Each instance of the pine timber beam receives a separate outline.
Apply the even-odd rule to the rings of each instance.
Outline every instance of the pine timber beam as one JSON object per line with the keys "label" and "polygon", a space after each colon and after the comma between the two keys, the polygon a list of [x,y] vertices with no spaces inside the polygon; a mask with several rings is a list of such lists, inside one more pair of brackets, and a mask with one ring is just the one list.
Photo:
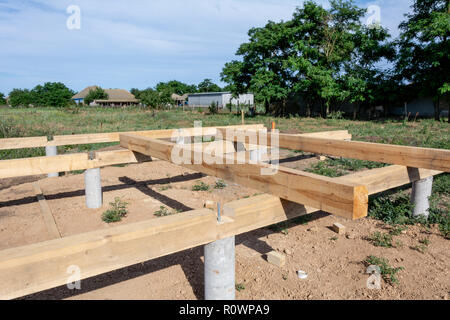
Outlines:
{"label": "pine timber beam", "polygon": [[433,176],[441,174],[443,172],[434,170],[413,168],[397,165],[388,166],[359,172],[335,178],[335,180],[349,183],[353,182],[354,183],[358,182],[368,187],[369,196],[371,195],[398,187]]}
{"label": "pine timber beam", "polygon": [[[6,138],[0,139],[0,150],[31,148],[51,146],[76,145],[85,144],[102,143],[119,142],[119,138],[120,132],[114,132],[110,133],[98,133],[88,134],[62,135],[54,136],[52,141],[48,141],[47,137],[42,137]],[[181,136],[194,136],[200,129],[201,135],[215,135],[217,131],[217,128],[230,128],[261,129],[265,126],[262,124],[253,124],[251,125],[242,125],[223,127],[185,128],[187,129],[181,129]],[[135,134],[155,138],[170,138],[173,136],[179,136],[179,133],[178,129],[168,129],[164,130],[153,130],[129,132]]]}
{"label": "pine timber beam", "polygon": [[246,199],[238,200],[225,205],[222,222],[218,223],[216,213],[208,209],[196,210],[165,217],[129,224],[29,245],[0,251],[0,299],[12,299],[67,284],[69,274],[67,272],[69,266],[78,266],[81,271],[81,279],[84,279],[201,245],[300,216],[317,210],[285,201],[271,195],[261,195]]}
{"label": "pine timber beam", "polygon": [[[416,168],[420,168],[450,172],[450,150],[414,147],[354,141],[344,141],[335,139],[279,133],[278,136],[279,140],[278,147],[283,148],[336,156],[364,160],[393,164]],[[262,131],[253,130],[232,130],[218,129],[222,134],[224,139],[234,141],[245,142],[249,141],[248,137],[253,135],[258,137],[258,144],[263,144],[272,145],[270,134],[262,134],[268,139],[260,139]]]}
{"label": "pine timber beam", "polygon": [[[201,151],[191,150],[190,159],[200,159],[200,164],[184,163],[176,163],[189,169],[237,183],[244,186],[288,200],[309,206],[340,216],[350,219],[358,219],[366,216],[368,208],[368,192],[366,187],[357,183],[339,182],[327,177],[283,167],[277,167],[263,163],[249,163],[239,164],[235,162],[235,155],[216,155],[216,163],[206,163],[203,159],[207,155]],[[120,134],[120,145],[136,152],[174,163],[172,154],[176,146],[175,152],[185,148],[170,142],[128,134]],[[262,170],[276,172],[270,175],[262,175]]]}

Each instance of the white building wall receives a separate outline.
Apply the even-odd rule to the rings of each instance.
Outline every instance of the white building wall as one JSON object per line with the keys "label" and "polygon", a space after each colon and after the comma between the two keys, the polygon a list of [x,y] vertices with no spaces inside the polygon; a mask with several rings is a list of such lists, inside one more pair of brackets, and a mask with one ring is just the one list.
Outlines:
{"label": "white building wall", "polygon": [[217,103],[220,108],[224,108],[230,101],[234,105],[240,104],[249,105],[254,105],[254,94],[241,94],[237,99],[232,97],[232,93],[218,93],[216,94],[193,94],[188,96],[188,105],[193,107],[197,106],[206,107],[210,106],[212,102]]}

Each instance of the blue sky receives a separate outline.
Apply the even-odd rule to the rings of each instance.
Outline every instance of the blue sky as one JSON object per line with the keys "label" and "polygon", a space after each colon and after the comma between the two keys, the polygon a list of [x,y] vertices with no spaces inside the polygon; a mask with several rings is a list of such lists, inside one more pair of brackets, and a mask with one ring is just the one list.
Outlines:
{"label": "blue sky", "polygon": [[[0,92],[7,94],[14,88],[31,88],[38,84],[50,81],[61,81],[73,90],[78,91],[89,85],[99,85],[105,88],[145,88],[155,86],[158,82],[176,79],[188,83],[196,84],[207,77],[218,83],[223,65],[234,58],[238,46],[247,40],[247,29],[256,26],[262,26],[269,20],[276,21],[289,19],[296,7],[301,5],[304,1],[280,0],[117,0],[33,0],[0,0]],[[409,10],[412,0],[390,0],[368,1],[358,0],[357,4],[363,7],[374,4],[381,8],[381,24],[389,28],[394,36],[398,34],[397,26]],[[70,15],[66,11],[70,5],[78,5],[81,11],[81,29],[69,30],[65,24]],[[328,1],[318,0],[325,8]]]}

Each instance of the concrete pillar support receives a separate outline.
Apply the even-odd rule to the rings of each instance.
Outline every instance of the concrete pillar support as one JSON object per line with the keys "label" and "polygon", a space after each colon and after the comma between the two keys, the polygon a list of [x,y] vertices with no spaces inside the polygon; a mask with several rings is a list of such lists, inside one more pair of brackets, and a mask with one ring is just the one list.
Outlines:
{"label": "concrete pillar support", "polygon": [[204,246],[204,268],[205,300],[235,300],[235,237],[233,236],[225,239],[218,240]]}
{"label": "concrete pillar support", "polygon": [[430,195],[431,196],[432,192],[433,176],[420,180],[413,182],[412,185],[411,202],[414,206],[413,211],[413,217],[417,217],[422,215],[428,218],[430,205],[429,200]]}
{"label": "concrete pillar support", "polygon": [[[55,146],[46,146],[45,148],[46,156],[56,156],[57,154],[57,147]],[[59,175],[59,173],[49,173],[48,176],[49,178],[58,177]]]}
{"label": "concrete pillar support", "polygon": [[95,168],[93,169],[89,169],[85,171],[85,186],[86,206],[91,209],[99,209],[102,205],[102,192],[101,179],[100,168]]}

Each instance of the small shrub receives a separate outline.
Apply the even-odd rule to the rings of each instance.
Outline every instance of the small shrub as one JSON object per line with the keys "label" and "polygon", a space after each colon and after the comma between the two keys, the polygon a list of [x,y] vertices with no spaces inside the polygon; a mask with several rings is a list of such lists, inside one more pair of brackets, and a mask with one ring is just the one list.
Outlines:
{"label": "small shrub", "polygon": [[177,210],[169,211],[166,207],[162,206],[160,206],[160,209],[154,212],[154,215],[158,217],[161,217],[173,215],[178,213],[181,211]]}
{"label": "small shrub", "polygon": [[107,223],[112,223],[121,221],[123,217],[125,217],[127,213],[127,207],[128,203],[124,202],[118,197],[116,197],[114,201],[110,203],[111,208],[106,211],[102,214],[102,220]]}
{"label": "small shrub", "polygon": [[374,246],[390,248],[393,247],[392,242],[392,236],[389,234],[385,234],[378,232],[374,232],[368,239]]}
{"label": "small shrub", "polygon": [[368,256],[364,262],[367,266],[374,265],[379,267],[380,269],[381,274],[384,280],[392,285],[397,283],[399,282],[397,276],[396,276],[398,272],[404,269],[405,268],[401,267],[394,268],[389,265],[389,261],[385,258],[382,258],[371,255],[372,256]]}
{"label": "small shrub", "polygon": [[218,180],[215,184],[214,188],[217,189],[225,189],[223,188],[227,187],[227,185],[224,180]]}
{"label": "small shrub", "polygon": [[243,290],[245,290],[245,284],[243,283],[239,283],[235,285],[236,290],[239,292]]}
{"label": "small shrub", "polygon": [[217,114],[218,112],[218,105],[217,103],[213,101],[209,107],[209,109],[208,107],[210,113],[213,114]]}
{"label": "small shrub", "polygon": [[208,191],[210,188],[211,187],[207,184],[203,182],[201,182],[197,184],[192,187],[192,191]]}
{"label": "small shrub", "polygon": [[172,186],[170,185],[165,185],[161,186],[158,190],[161,191],[165,191],[172,188]]}
{"label": "small shrub", "polygon": [[374,218],[385,222],[392,225],[401,224],[414,224],[414,221],[412,217],[412,212],[413,206],[410,201],[410,198],[406,195],[401,195],[393,199],[387,196],[385,197],[371,198],[369,204],[369,216]]}

